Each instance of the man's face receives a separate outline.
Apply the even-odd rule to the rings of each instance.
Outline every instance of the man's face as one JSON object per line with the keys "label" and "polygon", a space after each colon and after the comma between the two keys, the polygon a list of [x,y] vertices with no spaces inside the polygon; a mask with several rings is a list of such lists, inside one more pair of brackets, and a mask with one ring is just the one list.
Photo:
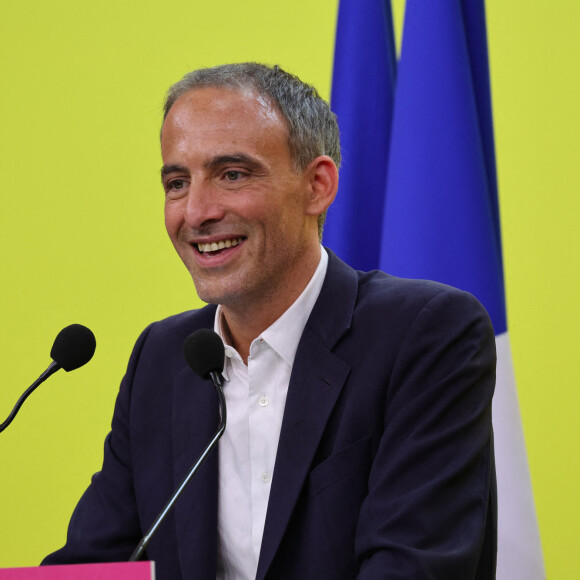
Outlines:
{"label": "man's face", "polygon": [[301,285],[313,252],[319,252],[315,216],[307,215],[308,181],[306,174],[295,171],[287,143],[287,128],[279,113],[269,103],[252,93],[219,88],[199,88],[182,95],[171,108],[162,130],[163,183],[166,195],[165,208],[166,227],[173,244],[193,278],[198,294],[204,301],[234,307],[260,303],[279,293],[292,292],[297,283]]}

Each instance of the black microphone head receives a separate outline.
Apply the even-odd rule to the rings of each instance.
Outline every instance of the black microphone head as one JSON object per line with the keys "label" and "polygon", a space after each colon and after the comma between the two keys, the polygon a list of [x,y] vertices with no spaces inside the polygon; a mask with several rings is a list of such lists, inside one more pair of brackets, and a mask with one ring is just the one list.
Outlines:
{"label": "black microphone head", "polygon": [[194,372],[204,379],[210,379],[210,371],[222,372],[224,364],[224,345],[221,339],[213,330],[207,329],[200,329],[187,337],[184,342],[183,347],[183,354],[188,364]]}
{"label": "black microphone head", "polygon": [[52,347],[50,355],[55,362],[67,372],[80,367],[87,363],[93,356],[96,346],[96,340],[94,335],[91,330],[84,326],[79,324],[72,324],[62,329],[57,336]]}

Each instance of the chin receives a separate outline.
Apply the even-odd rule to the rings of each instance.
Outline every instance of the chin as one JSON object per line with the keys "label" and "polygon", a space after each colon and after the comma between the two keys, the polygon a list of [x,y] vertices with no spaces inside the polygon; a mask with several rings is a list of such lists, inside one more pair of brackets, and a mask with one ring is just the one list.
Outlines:
{"label": "chin", "polygon": [[197,280],[193,278],[195,289],[198,296],[201,300],[209,304],[219,304],[226,305],[234,300],[239,292],[238,293],[230,289],[223,288],[222,286],[215,283]]}

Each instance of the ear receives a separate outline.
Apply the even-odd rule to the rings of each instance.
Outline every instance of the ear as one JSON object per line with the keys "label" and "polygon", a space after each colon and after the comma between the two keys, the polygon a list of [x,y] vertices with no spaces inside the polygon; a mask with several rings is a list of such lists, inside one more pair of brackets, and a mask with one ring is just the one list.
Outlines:
{"label": "ear", "polygon": [[316,158],[309,164],[305,172],[309,182],[308,197],[306,201],[306,214],[318,216],[325,212],[332,203],[335,197],[338,186],[338,170],[334,162],[330,157],[324,155]]}

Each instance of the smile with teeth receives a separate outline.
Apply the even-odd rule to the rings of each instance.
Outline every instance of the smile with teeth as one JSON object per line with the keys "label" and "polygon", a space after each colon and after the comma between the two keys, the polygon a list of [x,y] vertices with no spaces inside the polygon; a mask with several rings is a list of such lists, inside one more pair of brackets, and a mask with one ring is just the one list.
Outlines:
{"label": "smile with teeth", "polygon": [[219,242],[205,243],[197,243],[197,248],[200,253],[207,252],[214,252],[239,245],[243,241],[244,237],[232,238],[234,239],[220,240]]}

